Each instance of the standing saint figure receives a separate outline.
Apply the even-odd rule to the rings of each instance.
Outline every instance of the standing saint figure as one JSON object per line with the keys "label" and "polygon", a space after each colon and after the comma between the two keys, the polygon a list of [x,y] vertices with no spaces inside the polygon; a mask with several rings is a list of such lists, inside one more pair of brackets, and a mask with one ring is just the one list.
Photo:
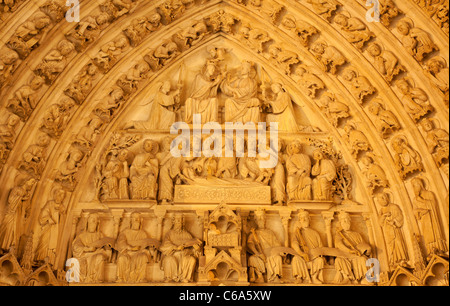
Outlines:
{"label": "standing saint figure", "polygon": [[123,283],[138,283],[145,282],[147,263],[153,258],[156,253],[156,247],[159,247],[159,242],[153,239],[149,239],[148,235],[142,228],[142,219],[139,213],[133,213],[131,216],[131,227],[122,231],[119,235],[116,244],[116,248],[119,252],[117,262],[117,272],[118,282]]}
{"label": "standing saint figure", "polygon": [[253,62],[243,61],[239,71],[239,75],[234,77],[229,74],[222,84],[221,89],[224,94],[230,97],[225,102],[225,122],[240,122],[244,124],[248,122],[252,122],[256,124],[260,121],[260,101],[258,98],[258,83],[256,79],[256,70]]}
{"label": "standing saint figure", "polygon": [[399,206],[395,204],[391,203],[389,196],[385,193],[378,193],[376,196],[376,200],[381,207],[380,212],[380,222],[385,234],[385,238],[389,257],[389,263],[391,268],[395,268],[397,265],[406,266],[408,258],[408,253],[402,231],[402,229],[404,222],[404,216]]}
{"label": "standing saint figure", "polygon": [[271,85],[271,89],[274,94],[274,96],[268,100],[268,104],[272,112],[267,115],[266,121],[269,126],[271,122],[278,122],[278,130],[284,132],[300,132],[295,118],[294,111],[291,98],[289,94],[283,87],[282,83],[275,83]]}
{"label": "standing saint figure", "polygon": [[0,249],[7,251],[12,246],[18,246],[19,240],[19,228],[18,224],[22,218],[24,207],[22,207],[24,201],[28,200],[31,191],[36,181],[35,179],[31,178],[15,187],[11,190],[8,197],[7,202],[6,212],[0,226]]}
{"label": "standing saint figure", "polygon": [[158,145],[155,141],[147,140],[143,143],[144,152],[136,156],[130,168],[131,192],[131,199],[148,200],[155,200],[159,183],[157,181],[159,169],[159,163],[156,154],[159,149]]}
{"label": "standing saint figure", "polygon": [[328,201],[332,199],[332,183],[337,175],[336,170],[336,166],[332,160],[325,158],[323,153],[319,150],[317,150],[313,153],[313,157],[316,162],[311,171],[312,175],[317,177],[313,181],[314,200]]}
{"label": "standing saint figure", "polygon": [[150,113],[150,118],[146,121],[137,121],[133,123],[134,128],[138,129],[149,130],[169,130],[171,126],[172,126],[176,119],[176,111],[178,110],[180,101],[180,88],[171,93],[171,85],[170,81],[166,81],[158,84],[158,91],[153,101]]}
{"label": "standing saint figure", "polygon": [[320,284],[324,282],[323,275],[323,269],[325,265],[325,259],[318,251],[316,255],[311,252],[316,249],[319,250],[324,247],[319,233],[310,227],[310,216],[308,211],[301,209],[298,215],[298,220],[296,224],[294,233],[291,237],[291,246],[298,254],[292,258],[292,273],[297,282]]}
{"label": "standing saint figure", "polygon": [[182,282],[187,283],[193,281],[194,270],[201,251],[201,246],[202,242],[194,237],[185,228],[184,216],[181,214],[176,214],[173,219],[173,228],[168,232],[163,240],[160,250],[162,254],[162,265],[161,267],[164,272],[164,278],[165,282]]}
{"label": "standing saint figure", "polygon": [[72,244],[73,253],[73,257],[77,259],[80,263],[81,272],[80,277],[82,283],[98,283],[104,281],[104,267],[107,260],[111,255],[112,239],[104,236],[99,229],[99,216],[96,214],[90,214],[88,218],[86,227],[74,240]]}
{"label": "standing saint figure", "polygon": [[218,122],[219,110],[219,102],[217,96],[219,86],[223,80],[220,69],[214,60],[208,60],[202,69],[202,70],[196,77],[194,81],[191,95],[186,101],[185,122],[189,124],[193,124],[193,116],[197,114],[201,114],[201,123],[204,124],[210,122]]}
{"label": "standing saint figure", "polygon": [[414,213],[419,224],[424,242],[425,244],[427,260],[430,260],[433,254],[437,254],[439,255],[444,254],[448,251],[442,227],[440,223],[440,216],[438,204],[434,193],[426,189],[424,181],[420,178],[417,177],[412,179],[411,184],[412,184],[415,196],[414,201]]}
{"label": "standing saint figure", "polygon": [[59,223],[61,216],[64,212],[64,201],[66,194],[64,190],[60,188],[58,188],[53,191],[53,200],[48,201],[44,206],[39,216],[39,223],[41,227],[41,233],[38,244],[35,257],[36,261],[45,261],[47,257],[49,263],[54,264],[58,239],[59,227]]}
{"label": "standing saint figure", "polygon": [[162,151],[158,155],[160,165],[159,180],[159,188],[158,199],[163,206],[169,204],[173,201],[174,193],[174,186],[177,182],[180,182],[180,178],[185,176],[180,172],[182,171],[183,159],[182,157],[175,157],[171,154],[170,149],[172,141],[172,138],[169,136],[163,139],[162,144]]}
{"label": "standing saint figure", "polygon": [[301,145],[299,141],[294,141],[288,145],[287,150],[288,156],[286,160],[287,184],[287,188],[288,200],[312,200],[312,181],[310,176],[311,172],[311,161],[308,155],[301,153]]}
{"label": "standing saint figure", "polygon": [[272,230],[266,228],[266,219],[265,212],[259,209],[255,214],[256,217],[257,229],[252,229],[247,241],[247,246],[248,250],[251,255],[248,259],[249,272],[250,282],[255,282],[259,283],[264,282],[264,274],[267,274],[267,282],[279,282],[283,275],[282,266],[282,257],[284,254],[276,252],[276,248],[281,247],[281,243]]}

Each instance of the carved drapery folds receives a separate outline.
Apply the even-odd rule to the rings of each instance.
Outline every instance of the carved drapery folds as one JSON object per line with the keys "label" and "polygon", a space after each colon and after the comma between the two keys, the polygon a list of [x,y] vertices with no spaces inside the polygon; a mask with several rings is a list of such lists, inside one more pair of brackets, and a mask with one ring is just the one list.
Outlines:
{"label": "carved drapery folds", "polygon": [[[407,281],[421,285],[448,284],[448,195],[449,136],[448,131],[448,39],[448,1],[378,1],[380,27],[365,0],[349,1],[217,0],[99,1],[82,3],[82,21],[67,23],[65,1],[49,0],[38,5],[18,0],[0,1],[0,101],[0,247],[0,282],[11,285],[67,284],[65,270],[80,272],[74,282],[93,284],[154,283],[231,284],[268,283],[307,284],[371,284],[365,276],[367,258],[377,258],[381,265],[381,285],[401,285]],[[244,136],[244,156],[175,156],[170,152],[175,136],[168,131],[173,123],[184,120],[193,133],[198,114],[203,128],[208,121],[225,130],[225,123],[266,123],[267,141]],[[270,123],[279,123],[277,162],[272,169],[263,168],[267,154],[248,155],[248,148],[270,147]],[[199,139],[211,152],[217,143],[210,138],[213,130]],[[72,268],[64,266],[66,260],[75,260]],[[233,135],[233,148],[241,145]],[[226,141],[218,151],[226,152]]]}

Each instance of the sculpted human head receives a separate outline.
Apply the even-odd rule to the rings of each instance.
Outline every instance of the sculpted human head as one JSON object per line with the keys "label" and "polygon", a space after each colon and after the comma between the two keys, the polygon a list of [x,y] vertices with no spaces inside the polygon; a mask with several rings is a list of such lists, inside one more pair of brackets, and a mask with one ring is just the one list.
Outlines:
{"label": "sculpted human head", "polygon": [[308,228],[310,225],[310,217],[309,212],[305,210],[301,210],[298,214],[298,225],[302,228]]}
{"label": "sculpted human head", "polygon": [[350,230],[351,226],[351,219],[350,215],[346,212],[342,212],[338,214],[339,222],[339,223],[341,227],[344,231],[346,231]]}

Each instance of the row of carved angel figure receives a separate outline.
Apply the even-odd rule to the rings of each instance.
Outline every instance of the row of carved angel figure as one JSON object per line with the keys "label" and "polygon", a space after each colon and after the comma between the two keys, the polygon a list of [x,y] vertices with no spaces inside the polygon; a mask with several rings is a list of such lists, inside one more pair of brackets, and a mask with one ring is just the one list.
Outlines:
{"label": "row of carved angel figure", "polygon": [[170,151],[173,137],[167,137],[162,140],[161,146],[157,141],[145,140],[139,153],[135,154],[128,149],[111,150],[97,167],[99,178],[97,182],[98,196],[100,200],[157,200],[163,204],[169,204],[173,202],[175,185],[183,184],[194,185],[208,184],[213,185],[230,184],[239,185],[243,184],[271,186],[273,204],[283,205],[287,201],[333,201],[336,188],[338,166],[335,161],[320,149],[316,149],[311,157],[301,151],[303,146],[299,141],[294,141],[287,144],[286,148],[280,148],[276,167],[272,169],[265,169],[260,167],[260,162],[268,158],[257,154],[252,158],[248,151],[241,157],[174,157]]}

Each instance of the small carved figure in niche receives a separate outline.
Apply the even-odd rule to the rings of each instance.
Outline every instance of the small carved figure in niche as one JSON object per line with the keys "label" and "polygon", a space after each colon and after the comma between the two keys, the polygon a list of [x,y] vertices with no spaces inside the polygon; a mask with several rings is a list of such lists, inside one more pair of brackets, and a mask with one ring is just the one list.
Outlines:
{"label": "small carved figure in niche", "polygon": [[395,152],[394,160],[398,170],[404,180],[409,173],[413,173],[417,171],[423,171],[424,167],[422,161],[422,159],[418,152],[412,148],[409,144],[407,140],[404,136],[396,136],[392,141],[392,146]]}
{"label": "small carved figure in niche", "polygon": [[370,113],[371,113],[376,117],[374,121],[374,125],[375,125],[378,131],[383,138],[387,138],[390,134],[401,129],[401,126],[396,116],[390,111],[386,110],[381,99],[374,99],[370,104],[368,108]]}
{"label": "small carved figure in niche", "polygon": [[392,20],[400,14],[402,13],[394,2],[393,0],[379,0],[380,19],[382,24],[388,28]]}
{"label": "small carved figure in niche", "polygon": [[102,11],[107,13],[111,18],[112,19],[116,19],[130,12],[132,9],[136,0],[104,0],[100,5],[100,7]]}
{"label": "small carved figure in niche", "polygon": [[383,229],[386,243],[390,267],[393,269],[398,266],[407,266],[408,254],[402,230],[404,223],[404,217],[401,208],[397,205],[391,202],[391,200],[388,194],[383,192],[384,193],[378,193],[375,197],[376,201],[380,206],[379,216],[381,225]]}
{"label": "small carved figure in niche", "polygon": [[73,257],[79,261],[80,265],[80,279],[82,283],[101,283],[104,279],[105,264],[110,258],[112,253],[111,248],[113,245],[113,239],[105,236],[100,230],[100,220],[98,214],[90,214],[87,221],[86,228],[77,235],[72,244],[73,253]]}
{"label": "small carved figure in niche", "polygon": [[301,145],[299,141],[295,141],[287,145],[286,151],[288,155],[286,159],[287,187],[287,192],[289,201],[304,200],[312,200],[312,181],[310,176],[312,167],[311,160],[308,155],[301,153]]}
{"label": "small carved figure in niche", "polygon": [[318,33],[318,31],[316,28],[304,21],[297,21],[295,17],[295,16],[289,14],[284,17],[281,23],[283,27],[289,30],[294,32],[303,46],[308,47],[309,45],[310,38],[314,35]]}
{"label": "small carved figure in niche", "polygon": [[77,52],[83,52],[86,47],[91,43],[98,37],[101,31],[101,26],[107,23],[110,17],[106,14],[107,17],[105,21],[102,15],[95,17],[90,15],[82,19],[76,26],[73,30],[66,34],[66,38],[74,44]]}
{"label": "small carved figure in niche", "polygon": [[336,48],[332,46],[328,46],[325,42],[315,42],[310,49],[312,53],[319,61],[322,65],[323,71],[328,72],[335,74],[338,72],[338,67],[345,64],[347,61],[343,54]]}
{"label": "small carved figure in niche", "polygon": [[76,103],[69,97],[65,97],[58,103],[51,105],[46,112],[42,120],[42,125],[41,123],[40,129],[49,135],[49,136],[57,138],[61,136],[70,118],[72,110]]}
{"label": "small carved figure in niche", "polygon": [[3,13],[14,12],[20,4],[23,1],[21,0],[0,0],[0,18]]}
{"label": "small carved figure in niche", "polygon": [[285,74],[289,75],[290,76],[292,72],[293,65],[298,64],[300,61],[297,54],[295,52],[288,50],[280,45],[274,44],[273,44],[269,47],[268,52],[269,59],[273,61],[280,67],[284,70]]}
{"label": "small carved figure in niche", "polygon": [[225,122],[241,122],[243,123],[252,122],[256,124],[260,121],[260,101],[257,96],[259,87],[256,78],[256,70],[254,62],[244,61],[235,76],[228,74],[221,86],[221,89],[224,94],[230,97],[225,100]]}
{"label": "small carved figure in niche", "polygon": [[5,251],[8,251],[11,246],[18,247],[20,233],[18,231],[21,227],[22,218],[23,218],[26,207],[24,207],[24,202],[30,198],[31,192],[37,181],[33,178],[29,178],[22,179],[20,176],[15,187],[12,188],[8,196],[5,214],[0,226],[0,248]]}
{"label": "small carved figure in niche", "polygon": [[0,163],[5,162],[8,156],[10,151],[13,147],[15,141],[16,133],[16,129],[20,121],[19,117],[13,114],[10,114],[7,119],[6,123],[0,125]]}
{"label": "small carved figure in niche", "polygon": [[123,53],[125,48],[129,45],[126,37],[122,35],[110,42],[101,47],[100,51],[96,55],[93,60],[94,64],[100,68],[103,73],[107,73],[111,68],[117,61],[119,55]]}
{"label": "small carved figure in niche", "polygon": [[89,63],[89,64],[85,66],[81,73],[77,74],[70,84],[65,90],[64,93],[75,100],[77,104],[82,104],[87,96],[90,92],[93,86],[93,81],[98,71],[98,69],[93,63]]}
{"label": "small carved figure in niche", "polygon": [[298,254],[293,257],[292,262],[292,273],[297,282],[318,284],[322,284],[324,281],[323,274],[323,270],[326,262],[324,257],[313,251],[324,247],[319,233],[310,227],[310,215],[308,211],[301,209],[298,215],[298,220],[295,226],[294,232],[291,236],[291,246]]}
{"label": "small carved figure in niche", "polygon": [[74,50],[74,45],[69,41],[64,39],[59,42],[56,49],[52,50],[50,53],[45,56],[42,62],[36,67],[35,72],[46,80],[47,84],[52,84],[61,72],[65,69],[67,62],[67,58],[70,53]]}
{"label": "small carved figure in niche", "polygon": [[110,122],[113,117],[115,112],[119,107],[124,100],[124,91],[120,88],[112,88],[110,92],[106,98],[102,99],[102,101],[97,104],[93,111],[93,113],[103,121],[106,122]]}
{"label": "small carved figure in niche", "polygon": [[116,247],[119,252],[117,262],[117,282],[122,283],[141,283],[146,282],[146,275],[147,265],[151,260],[151,259],[156,257],[157,249],[160,245],[160,242],[149,237],[147,233],[142,229],[143,219],[139,213],[133,213],[131,216],[131,227],[122,231],[119,235],[116,243]]}
{"label": "small carved figure in niche", "polygon": [[312,98],[317,98],[317,92],[321,90],[326,88],[325,83],[316,75],[318,74],[313,73],[313,68],[309,67],[305,65],[301,64],[295,70],[293,77],[297,83],[308,96]]}
{"label": "small carved figure in niche", "polygon": [[449,3],[445,1],[443,1],[436,9],[436,11],[433,17],[433,18],[436,22],[447,35],[449,34]]}
{"label": "small carved figure in niche", "polygon": [[415,87],[413,80],[406,78],[397,81],[396,85],[400,91],[403,95],[402,102],[406,110],[413,120],[417,122],[423,117],[434,110],[433,106],[429,102],[428,96],[425,91],[420,88]]}
{"label": "small carved figure in niche", "polygon": [[132,126],[137,129],[146,130],[169,130],[171,126],[172,126],[176,119],[176,113],[180,106],[180,93],[181,87],[171,93],[171,85],[170,81],[160,82],[157,86],[158,90],[156,95],[153,100],[151,109],[149,115],[149,119],[146,121],[136,121],[132,123]]}
{"label": "small carved figure in niche", "polygon": [[3,48],[5,49],[1,51],[0,60],[0,89],[5,85],[12,75],[16,69],[18,65],[19,57],[18,53],[8,48]]}
{"label": "small carved figure in niche", "polygon": [[263,99],[266,103],[269,113],[267,114],[266,121],[268,125],[272,122],[278,123],[278,130],[284,132],[298,132],[299,128],[296,121],[291,96],[284,87],[282,83],[273,83],[271,86],[271,90],[272,94],[267,93],[267,89],[263,91]]}
{"label": "small carved figure in niche", "polygon": [[233,26],[240,20],[231,14],[227,13],[223,10],[222,9],[217,12],[213,14],[206,18],[207,24],[208,26],[212,28],[211,32],[216,33],[220,31],[231,34],[233,33]]}
{"label": "small carved figure in niche", "polygon": [[144,56],[145,61],[149,64],[153,71],[157,71],[172,62],[180,53],[177,44],[171,40],[168,40],[162,44],[155,49],[151,51],[148,55]]}
{"label": "small carved figure in niche", "polygon": [[340,25],[343,32],[344,37],[350,42],[355,45],[358,49],[362,50],[366,42],[370,41],[371,39],[375,37],[375,34],[369,30],[365,24],[359,19],[351,16],[348,12],[343,11],[335,15],[334,22],[339,25]]}
{"label": "small carved figure in niche", "polygon": [[433,155],[437,165],[440,167],[449,160],[449,133],[443,129],[439,127],[438,123],[436,128],[435,124],[440,122],[436,119],[426,118],[419,122],[426,134],[425,139],[427,143],[428,151]]}
{"label": "small carved figure in niche", "polygon": [[46,152],[51,140],[47,134],[41,134],[38,138],[37,143],[29,146],[23,154],[23,159],[18,168],[25,171],[30,172],[30,174],[36,177],[40,177],[40,175],[45,167],[46,159]]}
{"label": "small carved figure in niche", "polygon": [[396,27],[399,33],[403,36],[402,41],[403,44],[410,54],[416,58],[420,62],[429,54],[435,51],[438,51],[439,49],[430,38],[429,34],[422,30],[414,27],[412,20],[404,18],[398,22]]}
{"label": "small carved figure in niche", "polygon": [[426,251],[426,258],[428,262],[434,254],[441,255],[447,254],[448,250],[442,226],[440,222],[441,216],[438,203],[434,193],[426,189],[425,181],[421,178],[414,178],[411,182],[415,196],[413,204],[414,210],[414,214],[419,224]]}
{"label": "small carved figure in niche", "polygon": [[263,53],[264,51],[264,45],[272,40],[272,39],[268,33],[268,32],[262,29],[254,28],[252,28],[250,24],[245,24],[240,27],[239,32],[240,37],[245,41],[250,48],[258,52],[259,53]]}
{"label": "small carved figure in niche", "polygon": [[146,16],[134,19],[128,27],[123,30],[125,35],[129,38],[130,44],[134,47],[138,46],[148,34],[157,30],[162,26],[161,21],[161,16],[158,12],[153,12],[148,19]]}
{"label": "small carved figure in niche", "polygon": [[43,262],[47,261],[52,264],[55,263],[58,240],[60,219],[65,213],[64,200],[66,196],[66,192],[57,186],[53,191],[53,199],[47,202],[42,209],[39,216],[39,225],[41,226],[41,230],[35,256],[35,260],[39,262]]}
{"label": "small carved figure in niche", "polygon": [[307,2],[311,4],[314,11],[318,14],[322,16],[323,18],[328,20],[333,14],[341,4],[338,1],[334,0],[307,0]]}
{"label": "small carved figure in niche", "polygon": [[164,3],[159,6],[159,9],[162,13],[165,18],[166,22],[169,23],[173,22],[174,20],[178,18],[185,12],[186,8],[182,1],[178,0],[166,0]]}
{"label": "small carved figure in niche", "polygon": [[150,70],[150,66],[146,62],[142,62],[137,64],[132,68],[125,74],[120,77],[117,81],[117,85],[121,88],[126,95],[128,95],[136,91],[139,82],[146,77],[147,74]]}
{"label": "small carved figure in niche", "polygon": [[280,4],[273,0],[249,0],[248,4],[250,7],[250,9],[255,9],[265,15],[271,19],[272,23],[276,23],[280,15],[284,8],[284,6],[280,5]]}
{"label": "small carved figure in niche", "polygon": [[76,140],[75,138],[74,143],[79,145],[84,148],[91,148],[95,142],[97,138],[98,134],[100,134],[100,129],[103,125],[104,124],[101,119],[97,118],[94,118],[89,121],[87,125],[80,129],[80,131],[76,136]]}
{"label": "small carved figure in niche", "polygon": [[353,281],[357,283],[368,283],[366,280],[366,275],[367,271],[366,262],[371,254],[371,249],[370,245],[366,243],[361,234],[351,230],[351,216],[346,212],[340,212],[338,216],[339,220],[339,227],[337,230],[335,238],[335,247],[342,252],[342,256],[337,256],[335,260],[335,268],[338,272],[335,277],[333,283],[340,284],[345,284]]}
{"label": "small carved figure in niche", "polygon": [[37,104],[37,91],[44,85],[45,81],[39,76],[35,76],[32,81],[30,85],[25,85],[21,87],[15,92],[13,97],[8,103],[7,108],[12,112],[21,118],[21,120],[26,121],[29,117],[35,108]]}
{"label": "small carved figure in niche", "polygon": [[356,129],[356,125],[353,123],[347,123],[345,127],[344,126],[345,134],[346,132],[345,137],[350,146],[352,152],[352,156],[356,159],[358,159],[359,152],[372,150],[372,148],[367,138],[364,133],[359,130]]}
{"label": "small carved figure in niche", "polygon": [[188,27],[174,35],[173,40],[181,47],[181,51],[185,51],[201,42],[205,36],[209,34],[205,21],[199,21]]}
{"label": "small carved figure in niche", "polygon": [[40,6],[40,10],[50,17],[53,22],[57,23],[62,20],[65,16],[65,14],[67,7],[64,6],[63,1],[57,0],[49,0],[44,3],[44,5]]}
{"label": "small carved figure in niche", "polygon": [[193,122],[193,116],[197,114],[201,114],[201,123],[204,124],[208,122],[218,122],[219,112],[218,90],[220,85],[223,80],[223,76],[218,65],[215,61],[208,60],[203,67],[201,72],[197,75],[193,83],[190,96],[186,101],[185,116],[185,122],[189,124]]}
{"label": "small carved figure in niche", "polygon": [[196,238],[185,229],[185,216],[182,214],[176,214],[173,218],[173,227],[164,237],[160,250],[162,254],[162,261],[161,268],[164,272],[164,282],[181,282],[188,283],[193,281],[193,278],[197,261],[202,252],[202,241]]}
{"label": "small carved figure in niche", "polygon": [[406,68],[400,64],[398,59],[392,52],[388,51],[382,49],[381,46],[376,43],[372,43],[368,46],[367,51],[374,61],[374,65],[378,72],[382,74],[387,82],[391,84],[396,76],[403,72],[406,72]]}
{"label": "small carved figure in niche", "polygon": [[249,276],[249,282],[261,283],[264,282],[264,274],[266,274],[267,280],[268,283],[280,282],[283,276],[282,265],[283,257],[286,254],[279,250],[282,244],[277,237],[274,232],[266,227],[266,216],[264,210],[259,210],[255,212],[255,220],[258,228],[252,228],[247,240],[247,250],[252,255],[248,258]]}
{"label": "small carved figure in niche", "polygon": [[159,144],[151,140],[146,140],[143,145],[144,153],[138,154],[133,161],[130,169],[131,191],[131,198],[139,200],[156,200],[158,186],[159,162],[156,155],[159,150]]}
{"label": "small carved figure in niche", "polygon": [[374,159],[371,154],[369,154],[362,157],[361,161],[364,166],[363,173],[367,180],[367,187],[372,195],[375,189],[379,187],[383,187],[385,188],[389,187],[389,182],[383,168],[374,162]]}
{"label": "small carved figure in niche", "polygon": [[349,83],[350,87],[350,90],[354,96],[358,98],[360,104],[364,103],[366,98],[371,95],[375,93],[376,91],[375,87],[373,87],[369,80],[364,76],[359,75],[359,73],[354,70],[350,68],[345,70],[342,77],[345,81]]}
{"label": "small carved figure in niche", "polygon": [[447,63],[445,59],[441,57],[434,57],[426,63],[425,69],[427,74],[431,81],[442,93],[442,95],[447,106],[449,105],[449,70],[447,66]]}
{"label": "small carved figure in niche", "polygon": [[337,171],[335,163],[332,160],[325,157],[323,152],[319,149],[314,151],[313,156],[315,163],[311,170],[311,174],[316,177],[313,180],[313,199],[320,201],[328,201],[332,200],[332,183],[336,176]]}
{"label": "small carved figure in niche", "polygon": [[344,119],[350,117],[349,111],[350,111],[348,106],[342,102],[338,101],[336,96],[330,92],[325,92],[322,96],[319,102],[319,106],[326,116],[335,127],[339,127],[340,119]]}
{"label": "small carved figure in niche", "polygon": [[30,54],[33,49],[37,47],[42,37],[42,32],[51,22],[50,18],[45,14],[41,12],[37,12],[26,21],[19,26],[16,30],[12,38],[8,41],[7,46],[16,51],[22,59],[26,58]]}
{"label": "small carved figure in niche", "polygon": [[76,182],[76,176],[81,166],[81,163],[84,157],[84,153],[77,149],[71,149],[67,157],[64,162],[60,165],[59,169],[55,173],[55,181],[62,183],[66,188],[71,189],[73,188]]}

